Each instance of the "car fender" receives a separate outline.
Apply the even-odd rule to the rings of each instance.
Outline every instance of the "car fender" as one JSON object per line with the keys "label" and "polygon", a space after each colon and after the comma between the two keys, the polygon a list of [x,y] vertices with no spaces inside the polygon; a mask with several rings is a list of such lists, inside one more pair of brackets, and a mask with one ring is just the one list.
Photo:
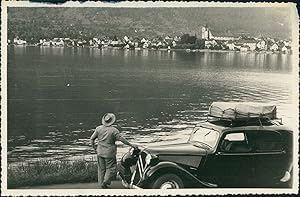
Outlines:
{"label": "car fender", "polygon": [[175,163],[166,161],[162,162],[160,162],[156,165],[149,168],[148,169],[146,173],[145,172],[146,177],[150,177],[155,174],[158,170],[166,168],[173,168],[187,175],[197,182],[204,186],[205,187],[217,187],[217,185],[212,183],[210,183],[203,181],[199,180],[197,177],[190,173],[190,172],[179,165]]}

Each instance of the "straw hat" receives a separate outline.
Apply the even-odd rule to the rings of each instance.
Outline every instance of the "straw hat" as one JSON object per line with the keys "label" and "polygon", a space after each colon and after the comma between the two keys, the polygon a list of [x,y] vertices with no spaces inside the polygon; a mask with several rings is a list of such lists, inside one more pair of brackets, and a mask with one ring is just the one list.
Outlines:
{"label": "straw hat", "polygon": [[106,113],[102,118],[102,124],[105,126],[109,126],[113,124],[116,120],[116,116],[112,113]]}

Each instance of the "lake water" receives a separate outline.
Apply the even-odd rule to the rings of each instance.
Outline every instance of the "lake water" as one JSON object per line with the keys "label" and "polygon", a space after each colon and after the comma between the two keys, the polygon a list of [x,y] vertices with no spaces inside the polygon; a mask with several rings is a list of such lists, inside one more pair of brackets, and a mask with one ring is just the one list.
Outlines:
{"label": "lake water", "polygon": [[[122,132],[128,140],[142,146],[171,143],[186,141],[194,125],[205,118],[210,104],[214,101],[240,101],[273,102],[278,106],[278,116],[283,118],[283,122],[289,124],[296,120],[290,112],[293,108],[292,100],[294,75],[292,61],[291,55],[281,54],[248,53],[226,52],[200,52],[141,50],[131,50],[80,48],[36,47],[8,46],[8,87],[8,162],[19,162],[45,158],[54,160],[93,155],[94,151],[89,145],[89,138],[96,126],[100,124],[101,117],[106,112],[114,112],[117,117],[117,124],[122,128]],[[119,144],[118,158],[123,153],[128,150],[127,146]]]}

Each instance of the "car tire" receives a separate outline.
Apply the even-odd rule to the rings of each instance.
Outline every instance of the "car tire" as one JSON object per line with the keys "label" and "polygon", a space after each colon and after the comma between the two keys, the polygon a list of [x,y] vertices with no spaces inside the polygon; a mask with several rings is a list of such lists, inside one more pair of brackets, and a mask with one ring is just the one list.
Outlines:
{"label": "car tire", "polygon": [[184,185],[182,179],[178,176],[174,174],[166,174],[159,176],[153,183],[152,188],[155,189],[175,189],[184,188]]}

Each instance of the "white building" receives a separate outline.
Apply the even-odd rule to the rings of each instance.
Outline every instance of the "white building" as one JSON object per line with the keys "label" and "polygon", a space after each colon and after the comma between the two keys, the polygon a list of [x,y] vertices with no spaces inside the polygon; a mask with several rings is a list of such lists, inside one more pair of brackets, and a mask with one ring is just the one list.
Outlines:
{"label": "white building", "polygon": [[254,51],[256,49],[257,45],[257,41],[255,40],[249,40],[243,39],[245,40],[239,40],[237,43],[238,46],[239,44],[242,48],[242,46],[244,47],[248,47],[247,50]]}
{"label": "white building", "polygon": [[273,51],[277,51],[279,48],[279,46],[275,43],[271,45],[270,50]]}
{"label": "white building", "polygon": [[42,44],[42,46],[50,46],[50,41],[44,41]]}
{"label": "white building", "polygon": [[144,43],[148,41],[144,38],[142,38],[141,43]]}
{"label": "white building", "polygon": [[176,45],[176,41],[174,39],[172,42],[172,46],[175,47]]}
{"label": "white building", "polygon": [[119,40],[115,41],[111,41],[110,44],[112,46],[118,46],[123,44],[123,42]]}
{"label": "white building", "polygon": [[126,36],[124,36],[124,40],[125,42],[129,42],[129,38]]}
{"label": "white building", "polygon": [[285,53],[288,51],[287,47],[285,46],[284,45],[281,49],[282,52]]}
{"label": "white building", "polygon": [[64,42],[62,38],[54,38],[51,42],[53,46],[64,46]]}
{"label": "white building", "polygon": [[97,38],[93,38],[92,41],[95,43],[100,44],[101,42],[101,40]]}
{"label": "white building", "polygon": [[145,42],[142,47],[143,48],[145,49],[149,47],[149,43],[147,42]]}
{"label": "white building", "polygon": [[259,41],[256,45],[257,48],[261,50],[267,50],[267,45],[265,40],[260,40],[262,41]]}
{"label": "white building", "polygon": [[230,50],[234,50],[238,47],[235,45],[235,43],[229,41],[229,42],[226,43],[226,45],[229,49]]}
{"label": "white building", "polygon": [[257,43],[254,41],[248,41],[250,42],[246,42],[245,45],[249,47],[249,50],[254,51],[256,49]]}
{"label": "white building", "polygon": [[240,49],[241,52],[246,52],[250,50],[250,47],[248,46],[244,46],[240,47]]}
{"label": "white building", "polygon": [[214,47],[218,45],[219,44],[215,41],[217,40],[205,40],[205,48],[209,48],[207,49]]}
{"label": "white building", "polygon": [[14,39],[13,43],[17,45],[25,45],[27,42],[24,40],[18,38],[14,38]]}
{"label": "white building", "polygon": [[291,41],[287,41],[285,40],[283,41],[285,46],[291,46]]}

